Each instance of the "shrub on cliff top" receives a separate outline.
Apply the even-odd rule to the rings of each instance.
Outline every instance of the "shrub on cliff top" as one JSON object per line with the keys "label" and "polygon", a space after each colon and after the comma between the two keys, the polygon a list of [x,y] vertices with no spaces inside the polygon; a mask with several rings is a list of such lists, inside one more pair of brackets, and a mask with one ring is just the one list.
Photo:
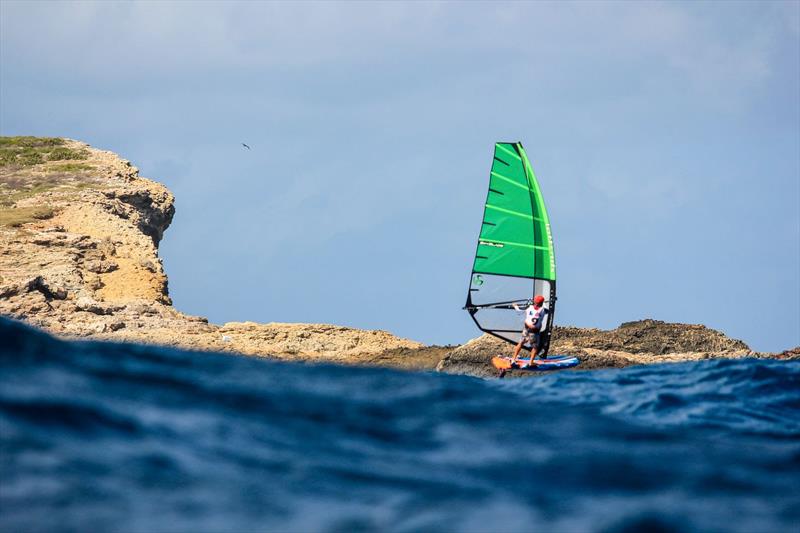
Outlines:
{"label": "shrub on cliff top", "polygon": [[88,153],[84,150],[74,150],[64,147],[57,147],[48,153],[47,158],[48,161],[73,160],[83,160],[88,158]]}
{"label": "shrub on cliff top", "polygon": [[63,138],[49,137],[17,136],[12,136],[10,137],[0,137],[0,148],[12,147],[27,148],[36,148],[62,146],[65,142]]}
{"label": "shrub on cliff top", "polygon": [[42,163],[44,160],[42,154],[34,149],[27,148],[20,152],[16,159],[21,162],[24,166],[30,166]]}
{"label": "shrub on cliff top", "polygon": [[0,137],[0,166],[25,167],[41,164],[46,161],[79,160],[87,159],[89,154],[86,150],[74,150],[64,146],[64,139],[48,137],[41,137],[20,136],[18,137]]}

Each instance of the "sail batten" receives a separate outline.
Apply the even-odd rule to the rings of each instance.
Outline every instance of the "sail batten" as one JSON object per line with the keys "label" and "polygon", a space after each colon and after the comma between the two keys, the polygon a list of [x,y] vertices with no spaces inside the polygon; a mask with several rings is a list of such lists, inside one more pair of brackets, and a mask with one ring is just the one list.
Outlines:
{"label": "sail batten", "polygon": [[549,310],[544,347],[548,346],[555,301],[555,259],[549,218],[538,182],[526,153],[521,143],[500,143],[495,144],[486,202],[473,265],[466,307],[480,329],[513,343],[519,342],[522,319],[510,304],[515,303],[523,307],[536,295],[544,295]]}

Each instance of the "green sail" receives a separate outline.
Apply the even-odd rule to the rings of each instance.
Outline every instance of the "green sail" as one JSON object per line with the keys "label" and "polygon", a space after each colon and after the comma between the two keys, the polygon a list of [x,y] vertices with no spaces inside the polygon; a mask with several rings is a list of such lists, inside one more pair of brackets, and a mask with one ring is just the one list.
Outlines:
{"label": "green sail", "polygon": [[496,143],[488,193],[473,271],[482,273],[529,277],[555,281],[555,258],[549,220],[539,186],[525,151],[520,143]]}
{"label": "green sail", "polygon": [[471,278],[466,307],[477,326],[484,331],[515,344],[520,341],[523,319],[517,308],[523,308],[537,295],[544,296],[548,312],[547,325],[540,347],[546,353],[549,347],[556,297],[555,257],[549,219],[540,188],[527,155],[520,143],[496,143],[490,175],[489,187]]}

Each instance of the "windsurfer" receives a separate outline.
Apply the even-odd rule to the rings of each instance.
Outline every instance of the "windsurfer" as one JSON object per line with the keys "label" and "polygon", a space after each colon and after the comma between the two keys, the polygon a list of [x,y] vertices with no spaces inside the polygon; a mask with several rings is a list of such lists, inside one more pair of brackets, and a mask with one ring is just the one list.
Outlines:
{"label": "windsurfer", "polygon": [[[524,310],[525,316],[521,339],[515,348],[512,360],[512,364],[517,363],[518,357],[522,348],[526,343],[532,347],[531,352],[532,359],[541,356],[540,350],[541,332],[546,320],[548,309],[543,306],[544,301],[544,297],[540,295],[536,295],[531,304]],[[512,304],[515,310],[519,312],[524,312],[517,304]]]}

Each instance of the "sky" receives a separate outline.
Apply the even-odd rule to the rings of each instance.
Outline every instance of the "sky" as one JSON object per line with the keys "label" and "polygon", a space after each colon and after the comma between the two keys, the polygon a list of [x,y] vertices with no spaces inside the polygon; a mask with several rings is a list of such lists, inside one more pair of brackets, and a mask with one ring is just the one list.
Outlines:
{"label": "sky", "polygon": [[610,329],[623,322],[647,318],[706,325],[746,342],[755,350],[778,351],[800,344],[800,2],[793,2],[339,3],[185,2],[23,2],[0,0],[0,135],[65,136],[118,153],[176,194],[176,216],[160,247],[176,308],[215,321],[320,322],[387,331],[427,343],[456,344],[479,335],[464,306],[495,141],[521,141],[527,150],[547,204],[555,243],[558,284],[557,324]]}

